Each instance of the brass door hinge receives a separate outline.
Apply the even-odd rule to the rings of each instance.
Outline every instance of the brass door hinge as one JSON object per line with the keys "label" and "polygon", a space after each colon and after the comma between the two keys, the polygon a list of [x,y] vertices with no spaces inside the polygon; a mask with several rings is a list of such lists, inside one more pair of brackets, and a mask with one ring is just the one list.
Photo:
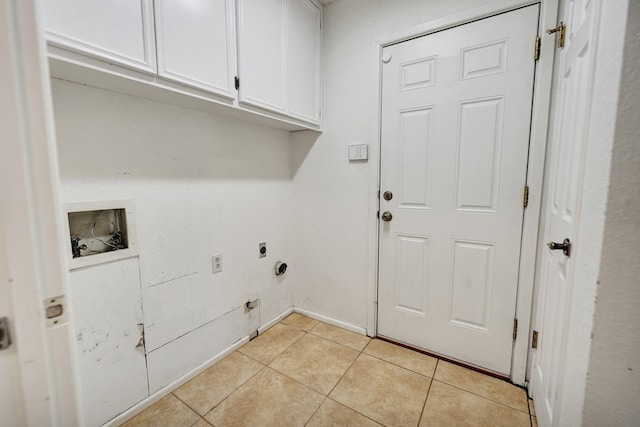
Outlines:
{"label": "brass door hinge", "polygon": [[534,60],[538,60],[540,56],[541,41],[541,37],[540,36],[536,36],[534,44]]}
{"label": "brass door hinge", "polygon": [[547,34],[552,34],[557,32],[558,34],[558,46],[559,48],[563,48],[565,44],[566,28],[564,22],[561,22],[560,25],[554,28],[548,29],[546,30]]}
{"label": "brass door hinge", "polygon": [[529,195],[529,186],[527,185],[524,186],[523,195],[523,206],[525,209],[528,205]]}
{"label": "brass door hinge", "polygon": [[515,340],[517,336],[518,322],[518,320],[516,319],[514,319],[513,324],[513,331],[512,336],[513,334],[513,340]]}
{"label": "brass door hinge", "polygon": [[532,334],[532,341],[531,346],[533,349],[537,349],[538,345],[538,331],[536,331],[534,330]]}

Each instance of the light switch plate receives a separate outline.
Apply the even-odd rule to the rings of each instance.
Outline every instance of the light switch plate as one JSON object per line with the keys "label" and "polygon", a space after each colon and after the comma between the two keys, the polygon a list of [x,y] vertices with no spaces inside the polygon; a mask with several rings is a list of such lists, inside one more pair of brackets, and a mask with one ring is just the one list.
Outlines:
{"label": "light switch plate", "polygon": [[349,145],[348,157],[350,161],[356,160],[368,160],[368,144],[358,144],[356,145]]}

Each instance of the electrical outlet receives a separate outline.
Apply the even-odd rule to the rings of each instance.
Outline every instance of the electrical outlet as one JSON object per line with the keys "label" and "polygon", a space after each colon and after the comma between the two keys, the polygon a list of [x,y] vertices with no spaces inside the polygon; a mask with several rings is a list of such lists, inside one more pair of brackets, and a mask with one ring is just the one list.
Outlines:
{"label": "electrical outlet", "polygon": [[213,267],[213,273],[217,273],[222,271],[222,255],[218,254],[220,255],[215,255],[212,257]]}
{"label": "electrical outlet", "polygon": [[267,253],[266,242],[261,242],[263,243],[259,243],[259,258],[263,258],[266,257]]}

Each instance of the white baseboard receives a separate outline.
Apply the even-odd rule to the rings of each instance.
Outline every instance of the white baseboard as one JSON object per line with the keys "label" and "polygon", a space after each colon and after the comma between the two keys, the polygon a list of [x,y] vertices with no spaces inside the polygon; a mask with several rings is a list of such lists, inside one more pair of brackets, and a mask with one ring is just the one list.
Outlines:
{"label": "white baseboard", "polygon": [[203,372],[214,364],[240,347],[249,341],[249,337],[245,336],[210,359],[171,383],[154,393],[103,425],[103,427],[114,427],[119,426],[161,399],[179,387]]}
{"label": "white baseboard", "polygon": [[[249,341],[249,336],[246,336],[225,349],[197,367],[164,387],[109,421],[102,426],[105,427],[114,427],[119,426],[158,401],[179,387],[195,377],[229,354],[236,350]],[[300,308],[293,307],[288,309],[265,324],[258,329],[259,334],[264,332],[292,313],[295,312],[350,331],[366,336],[366,329]]]}
{"label": "white baseboard", "polygon": [[279,322],[283,319],[291,314],[295,310],[292,308],[290,308],[284,311],[284,312],[262,326],[258,328],[258,333],[261,334]]}
{"label": "white baseboard", "polygon": [[360,327],[341,321],[300,308],[294,306],[293,311],[306,316],[350,331],[366,336],[367,332],[365,328]]}

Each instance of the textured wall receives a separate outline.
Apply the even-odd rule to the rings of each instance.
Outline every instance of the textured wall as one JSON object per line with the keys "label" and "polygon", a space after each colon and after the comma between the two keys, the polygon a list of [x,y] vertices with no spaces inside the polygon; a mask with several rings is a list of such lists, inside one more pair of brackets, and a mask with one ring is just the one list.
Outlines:
{"label": "textured wall", "polygon": [[[150,368],[172,373],[154,382],[157,386],[207,360],[248,332],[238,321],[244,314],[231,313],[249,299],[261,298],[259,323],[265,323],[292,306],[289,276],[277,279],[272,271],[275,261],[289,256],[292,195],[290,133],[244,122],[54,79],[53,94],[63,198],[65,202],[132,199],[135,205],[137,235],[147,349],[150,353]],[[193,330],[211,328],[211,332],[197,337],[207,345],[186,347]],[[223,272],[213,275],[211,255],[223,254]],[[258,242],[268,242],[268,258],[258,260]],[[213,332],[221,326],[230,333]],[[159,358],[170,362],[155,363]]]}
{"label": "textured wall", "polygon": [[640,226],[640,125],[638,121],[640,102],[640,2],[630,1],[629,9],[615,138],[613,150],[602,255],[594,321],[593,334],[585,400],[583,424],[587,426],[607,425],[612,426],[639,425],[640,419],[640,320]]}

